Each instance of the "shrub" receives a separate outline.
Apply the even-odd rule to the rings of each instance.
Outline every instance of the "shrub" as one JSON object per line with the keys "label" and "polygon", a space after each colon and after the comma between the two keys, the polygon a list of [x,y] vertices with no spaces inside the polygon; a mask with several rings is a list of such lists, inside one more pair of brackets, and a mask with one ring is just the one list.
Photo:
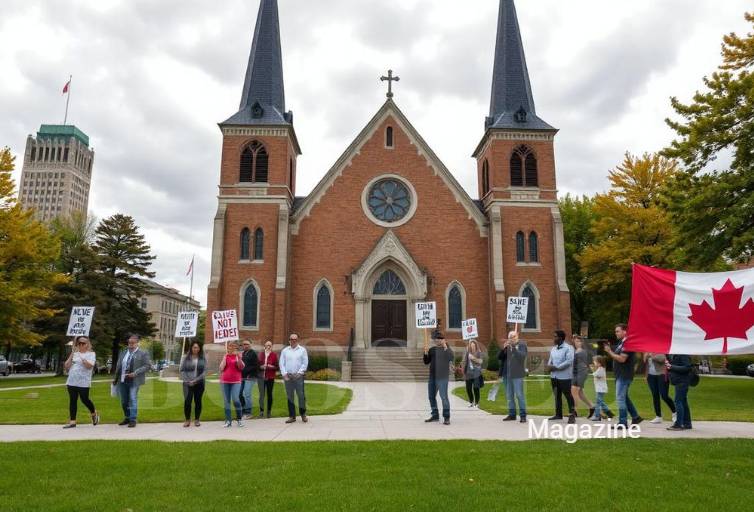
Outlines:
{"label": "shrub", "polygon": [[325,355],[314,355],[309,357],[309,361],[308,370],[311,372],[317,372],[326,369],[330,369],[340,371],[342,363],[340,358],[332,357]]}
{"label": "shrub", "polygon": [[305,379],[315,381],[341,381],[341,372],[333,369],[326,368],[316,371],[310,371],[306,373]]}
{"label": "shrub", "polygon": [[498,372],[500,368],[500,362],[498,359],[499,348],[497,342],[493,340],[488,343],[488,350],[487,359],[488,357],[487,365],[487,369],[494,372]]}
{"label": "shrub", "polygon": [[488,369],[489,370],[483,370],[482,374],[483,374],[485,382],[493,382],[499,380],[499,375],[497,371],[492,371]]}

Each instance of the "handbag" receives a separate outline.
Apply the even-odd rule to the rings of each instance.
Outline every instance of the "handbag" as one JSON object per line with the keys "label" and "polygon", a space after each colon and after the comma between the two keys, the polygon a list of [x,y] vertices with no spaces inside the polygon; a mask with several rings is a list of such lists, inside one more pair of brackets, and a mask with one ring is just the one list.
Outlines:
{"label": "handbag", "polygon": [[485,384],[485,382],[483,374],[480,374],[477,380],[478,380],[478,386],[480,389],[484,388]]}

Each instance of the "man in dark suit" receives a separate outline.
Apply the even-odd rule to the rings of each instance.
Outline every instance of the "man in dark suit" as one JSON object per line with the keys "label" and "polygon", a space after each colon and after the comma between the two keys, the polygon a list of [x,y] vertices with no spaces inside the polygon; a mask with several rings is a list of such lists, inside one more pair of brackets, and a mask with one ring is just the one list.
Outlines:
{"label": "man in dark suit", "polygon": [[149,355],[139,348],[139,335],[131,334],[128,339],[128,348],[117,362],[115,377],[113,384],[117,386],[125,419],[120,422],[120,426],[128,425],[129,428],[135,428],[137,420],[137,413],[138,393],[139,389],[145,382],[146,376],[151,364]]}

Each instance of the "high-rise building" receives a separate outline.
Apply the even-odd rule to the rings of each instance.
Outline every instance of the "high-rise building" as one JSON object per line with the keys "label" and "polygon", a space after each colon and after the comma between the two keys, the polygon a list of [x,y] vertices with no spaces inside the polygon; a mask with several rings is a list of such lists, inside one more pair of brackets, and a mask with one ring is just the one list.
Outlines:
{"label": "high-rise building", "polygon": [[22,175],[19,190],[19,201],[24,207],[35,211],[37,219],[47,221],[76,212],[87,213],[94,155],[94,151],[89,144],[89,137],[76,127],[71,125],[42,125],[36,136],[28,135],[24,156]]}

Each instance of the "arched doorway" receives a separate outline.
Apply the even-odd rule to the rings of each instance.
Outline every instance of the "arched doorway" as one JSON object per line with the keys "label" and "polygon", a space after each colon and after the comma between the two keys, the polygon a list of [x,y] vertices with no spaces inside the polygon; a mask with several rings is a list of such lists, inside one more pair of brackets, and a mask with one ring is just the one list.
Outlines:
{"label": "arched doorway", "polygon": [[403,281],[396,271],[391,268],[387,268],[380,273],[372,289],[371,312],[371,346],[376,348],[385,347],[406,347],[408,336],[408,304],[406,287]]}

